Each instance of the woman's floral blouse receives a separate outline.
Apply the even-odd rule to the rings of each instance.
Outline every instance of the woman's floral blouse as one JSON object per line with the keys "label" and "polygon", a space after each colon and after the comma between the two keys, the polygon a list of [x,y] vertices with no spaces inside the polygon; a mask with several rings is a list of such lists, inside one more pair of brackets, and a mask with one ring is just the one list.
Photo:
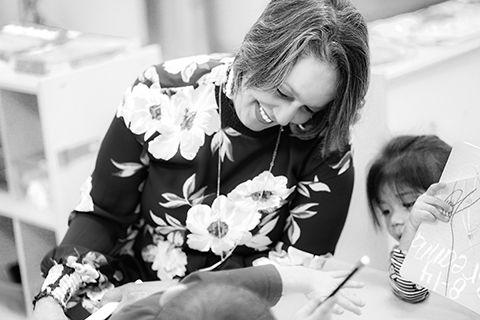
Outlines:
{"label": "woman's floral blouse", "polygon": [[42,263],[42,271],[45,275],[55,260],[63,264],[70,255],[81,261],[86,256],[97,257],[94,265],[103,277],[115,285],[140,279],[145,280],[182,278],[198,269],[213,267],[217,270],[250,266],[256,259],[268,257],[273,249],[276,257],[287,256],[290,248],[316,256],[333,253],[345,221],[353,187],[353,171],[350,152],[323,160],[315,153],[319,141],[293,138],[288,127],[282,131],[273,167],[269,172],[279,131],[278,126],[257,133],[248,129],[237,118],[231,101],[220,85],[225,82],[227,70],[233,59],[223,54],[179,59],[148,68],[126,92],[100,148],[95,169],[81,189],[81,201],[72,213],[68,231],[60,245],[48,253]]}

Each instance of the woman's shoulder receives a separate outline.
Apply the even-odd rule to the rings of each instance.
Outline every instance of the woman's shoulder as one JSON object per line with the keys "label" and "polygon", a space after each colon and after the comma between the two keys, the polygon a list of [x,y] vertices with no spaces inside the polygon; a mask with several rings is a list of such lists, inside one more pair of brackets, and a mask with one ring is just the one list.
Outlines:
{"label": "woman's shoulder", "polygon": [[315,166],[324,166],[334,170],[350,166],[353,156],[351,146],[350,144],[344,145],[342,149],[333,150],[324,154],[322,152],[322,147],[324,141],[322,137],[303,140],[295,136],[290,136],[289,143],[291,150],[291,156],[302,158],[305,163]]}
{"label": "woman's shoulder", "polygon": [[218,85],[225,80],[227,71],[233,61],[234,55],[225,53],[199,55],[177,58],[165,61],[159,64],[152,66],[144,71],[139,77],[139,81],[145,83],[145,82],[158,83],[161,88],[176,88],[188,86],[196,86],[205,83],[213,83]]}

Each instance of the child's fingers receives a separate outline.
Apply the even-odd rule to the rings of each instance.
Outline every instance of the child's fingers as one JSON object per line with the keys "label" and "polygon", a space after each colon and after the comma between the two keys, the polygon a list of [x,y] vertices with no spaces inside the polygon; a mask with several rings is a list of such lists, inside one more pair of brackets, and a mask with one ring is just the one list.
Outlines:
{"label": "child's fingers", "polygon": [[432,184],[429,188],[426,193],[431,196],[433,197],[435,203],[434,204],[441,212],[443,215],[450,216],[453,209],[453,204],[448,202],[449,201],[444,201],[436,197],[437,192],[446,187],[446,183],[444,182],[440,182],[438,183]]}
{"label": "child's fingers", "polygon": [[446,183],[444,182],[439,182],[431,185],[430,186],[425,193],[428,195],[433,196],[435,196],[436,193],[442,189],[446,187]]}
{"label": "child's fingers", "polygon": [[414,211],[416,210],[420,215],[420,219],[427,221],[433,222],[438,219],[445,222],[449,221],[453,211],[453,206],[445,201],[437,197],[436,193],[447,185],[445,182],[439,182],[441,183],[432,184],[425,193],[420,196],[417,200],[414,207]]}

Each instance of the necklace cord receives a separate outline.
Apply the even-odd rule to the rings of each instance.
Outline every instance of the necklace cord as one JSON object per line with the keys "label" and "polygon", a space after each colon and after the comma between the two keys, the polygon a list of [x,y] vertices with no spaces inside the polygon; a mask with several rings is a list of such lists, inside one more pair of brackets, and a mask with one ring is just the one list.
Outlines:
{"label": "necklace cord", "polygon": [[[221,259],[210,267],[202,268],[197,271],[210,271],[214,269],[227,260],[231,256],[238,245],[238,241],[226,254],[222,253],[220,257]],[[283,129],[281,125],[277,136],[273,153],[272,158],[270,162],[268,172],[271,173],[274,165],[275,160],[277,155]],[[221,159],[220,148],[218,148],[217,181],[217,188],[216,192],[217,198],[220,196],[221,176]],[[223,81],[219,88],[218,99],[219,108],[220,124],[220,130],[222,130],[222,96],[221,96],[224,84]],[[216,225],[217,230],[217,234],[220,235],[222,226],[221,227],[220,219],[218,219]],[[265,181],[261,195],[260,199],[264,198],[266,185],[267,181]],[[255,211],[258,212],[258,200],[255,207]],[[250,219],[254,218],[252,214]],[[244,234],[249,231],[245,230]],[[251,224],[248,222],[247,226]]]}

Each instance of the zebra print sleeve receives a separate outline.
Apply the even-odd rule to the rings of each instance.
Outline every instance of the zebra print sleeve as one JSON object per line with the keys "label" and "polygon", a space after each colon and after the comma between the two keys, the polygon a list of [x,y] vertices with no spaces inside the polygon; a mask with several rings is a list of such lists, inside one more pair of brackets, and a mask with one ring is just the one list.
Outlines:
{"label": "zebra print sleeve", "polygon": [[424,287],[414,283],[404,278],[400,274],[400,269],[403,263],[405,258],[406,252],[402,251],[396,247],[391,251],[390,264],[389,277],[391,286],[394,293],[400,299],[410,303],[417,303],[422,301],[426,299],[429,295],[429,290]]}

